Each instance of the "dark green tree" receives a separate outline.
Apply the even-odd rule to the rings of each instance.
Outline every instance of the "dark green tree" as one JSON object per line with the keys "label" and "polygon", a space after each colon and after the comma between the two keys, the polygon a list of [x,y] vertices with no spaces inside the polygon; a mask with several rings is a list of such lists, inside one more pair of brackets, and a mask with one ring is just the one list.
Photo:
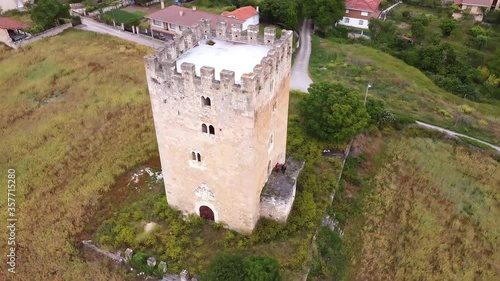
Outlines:
{"label": "dark green tree", "polygon": [[270,22],[283,25],[285,28],[290,29],[297,27],[298,23],[298,3],[294,0],[268,0],[261,2],[261,16],[266,20]]}
{"label": "dark green tree", "polygon": [[341,84],[335,84],[324,82],[312,84],[309,90],[310,95],[301,104],[301,113],[304,119],[304,124],[309,133],[321,140],[336,142],[343,142],[360,133],[367,125],[369,120],[369,116],[366,111],[359,96]]}
{"label": "dark green tree", "polygon": [[321,31],[326,32],[342,19],[345,13],[345,0],[307,0],[303,2],[303,8],[305,16],[312,19],[314,23]]}
{"label": "dark green tree", "polygon": [[245,281],[280,281],[282,280],[280,275],[278,262],[274,259],[269,257],[261,256],[252,256],[245,258],[244,263],[245,265],[246,277]]}
{"label": "dark green tree", "polygon": [[458,27],[458,24],[456,20],[454,19],[444,19],[440,24],[440,26],[439,26],[442,32],[442,35],[446,37],[451,35],[451,32]]}
{"label": "dark green tree", "polygon": [[69,6],[66,4],[62,4],[56,0],[39,0],[36,6],[32,9],[31,13],[31,17],[33,21],[36,25],[41,27],[45,29],[51,28],[58,25],[58,20],[62,18],[69,18]]}
{"label": "dark green tree", "polygon": [[201,281],[224,281],[245,280],[245,276],[246,274],[244,266],[244,258],[242,254],[236,253],[223,253],[217,255],[210,264],[206,273],[203,277]]}
{"label": "dark green tree", "polygon": [[386,123],[393,122],[395,119],[394,115],[388,111],[383,100],[369,98],[367,101],[366,108],[368,115],[369,113],[370,119],[370,123],[379,126]]}
{"label": "dark green tree", "polygon": [[412,21],[411,26],[411,28],[412,38],[419,42],[420,42],[424,39],[425,35],[425,28],[422,22],[418,21]]}

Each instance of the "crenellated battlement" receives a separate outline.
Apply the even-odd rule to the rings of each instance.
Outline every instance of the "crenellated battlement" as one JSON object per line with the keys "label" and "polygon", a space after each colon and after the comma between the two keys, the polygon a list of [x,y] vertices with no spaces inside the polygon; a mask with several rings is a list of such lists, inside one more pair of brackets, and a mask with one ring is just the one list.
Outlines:
{"label": "crenellated battlement", "polygon": [[[292,48],[292,31],[283,30],[280,39],[276,38],[276,29],[272,27],[265,27],[264,36],[260,36],[258,25],[249,26],[247,30],[242,30],[241,24],[233,24],[229,27],[226,21],[217,22],[215,29],[210,29],[211,21],[205,18],[190,29],[185,30],[181,35],[177,35],[163,47],[158,49],[155,54],[146,56],[145,59],[148,76],[153,82],[164,85],[168,88],[174,86],[179,89],[186,86],[186,82],[190,83],[201,84],[212,89],[227,88],[234,92],[251,93],[258,93],[267,86],[274,81],[280,81],[283,75],[287,75],[281,69],[288,71],[291,62]],[[179,64],[178,60],[190,50],[217,40],[223,40],[236,45],[243,44],[269,47],[267,54],[249,71],[242,73],[236,77],[235,69],[223,69],[216,73],[214,67],[210,65],[203,65],[197,70],[197,65],[185,61]],[[270,82],[270,76],[275,78]],[[215,47],[218,47],[216,42]]]}
{"label": "crenellated battlement", "polygon": [[266,27],[263,36],[259,35],[259,26],[251,26],[245,31],[240,24],[230,25],[226,22],[219,22],[214,26],[207,20],[203,20],[167,43],[154,54],[144,57],[149,91],[168,204],[186,214],[197,214],[202,217],[226,224],[231,229],[247,233],[253,230],[260,216],[279,214],[281,218],[285,218],[293,202],[293,196],[283,205],[266,202],[261,206],[260,194],[275,164],[285,162],[290,78],[292,51],[292,31],[283,30],[280,38],[276,38],[276,28]]}

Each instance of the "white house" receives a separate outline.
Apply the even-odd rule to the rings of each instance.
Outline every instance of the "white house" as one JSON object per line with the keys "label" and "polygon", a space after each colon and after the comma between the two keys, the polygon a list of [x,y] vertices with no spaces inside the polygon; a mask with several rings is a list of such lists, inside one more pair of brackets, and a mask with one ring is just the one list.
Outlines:
{"label": "white house", "polygon": [[345,26],[354,27],[364,29],[368,29],[368,23],[371,18],[377,18],[381,12],[378,10],[381,0],[346,0],[346,11],[344,16],[342,20],[338,24]]}
{"label": "white house", "polygon": [[259,23],[259,12],[258,8],[259,7],[255,8],[251,6],[244,6],[246,7],[241,7],[231,12],[223,12],[221,15],[226,17],[233,18],[244,21],[243,25],[242,30],[246,30],[249,25],[258,25]]}
{"label": "white house", "polygon": [[0,0],[0,8],[3,12],[4,11],[16,9],[24,8],[24,3],[27,1],[21,0]]}

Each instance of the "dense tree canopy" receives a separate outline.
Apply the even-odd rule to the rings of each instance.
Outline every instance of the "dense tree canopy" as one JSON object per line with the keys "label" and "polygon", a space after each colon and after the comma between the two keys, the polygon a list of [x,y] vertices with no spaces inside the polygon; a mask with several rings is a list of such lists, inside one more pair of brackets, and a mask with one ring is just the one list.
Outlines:
{"label": "dense tree canopy", "polygon": [[443,36],[450,36],[452,31],[456,28],[458,27],[458,22],[454,19],[446,19],[441,22],[439,27],[440,27]]}
{"label": "dense tree canopy", "polygon": [[31,15],[32,19],[35,23],[37,25],[45,29],[51,28],[58,25],[58,20],[62,18],[69,18],[69,6],[61,4],[58,0],[39,0],[36,5],[32,10]]}
{"label": "dense tree canopy", "polygon": [[273,258],[261,256],[251,256],[245,257],[239,253],[222,253],[217,255],[211,263],[205,275],[203,276],[202,281],[232,281],[236,280],[245,281],[281,281],[278,262]]}
{"label": "dense tree canopy", "polygon": [[313,83],[309,89],[310,94],[301,105],[301,111],[304,119],[304,123],[309,133],[322,140],[336,142],[343,142],[360,133],[367,125],[369,120],[369,116],[359,96],[340,84],[335,84],[323,82],[321,83]]}
{"label": "dense tree canopy", "polygon": [[305,16],[312,19],[314,23],[320,30],[325,31],[334,26],[338,22],[342,19],[345,13],[345,0],[309,0],[307,1],[303,1],[303,8]]}
{"label": "dense tree canopy", "polygon": [[285,28],[290,29],[294,29],[298,24],[298,4],[296,0],[267,0],[262,2],[261,3],[261,16],[266,20],[271,22],[276,23],[282,24]]}

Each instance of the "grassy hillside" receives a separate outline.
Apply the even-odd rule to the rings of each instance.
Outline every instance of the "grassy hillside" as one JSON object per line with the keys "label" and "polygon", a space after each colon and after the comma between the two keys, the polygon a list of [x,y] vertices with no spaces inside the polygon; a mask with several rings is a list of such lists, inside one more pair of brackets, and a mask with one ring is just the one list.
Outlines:
{"label": "grassy hillside", "polygon": [[313,51],[310,64],[310,72],[314,81],[337,81],[345,84],[357,90],[360,94],[364,94],[368,83],[374,85],[369,89],[369,94],[385,101],[390,110],[400,115],[408,116],[419,120],[478,137],[497,144],[500,139],[500,104],[486,104],[471,102],[444,91],[438,87],[419,70],[406,64],[402,61],[380,51],[369,47],[353,44],[342,44],[317,37],[313,37]]}
{"label": "grassy hillside", "polygon": [[[340,280],[498,280],[500,276],[500,266],[497,262],[500,258],[500,223],[497,219],[500,215],[500,167],[497,156],[488,152],[469,149],[452,141],[441,139],[439,134],[430,134],[421,129],[411,128],[390,137],[370,139],[360,137],[354,144],[355,150],[363,149],[362,157],[354,158],[358,164],[356,180],[352,180],[352,171],[348,170],[344,192],[338,194],[340,202],[348,201],[348,216],[341,248],[336,250],[342,255],[350,257],[350,266],[346,262],[338,275]],[[336,215],[345,212],[342,207],[333,205]],[[320,278],[313,280],[328,280]]]}
{"label": "grassy hillside", "polygon": [[[36,42],[18,50],[0,49],[0,143],[0,171],[5,180],[8,168],[16,169],[17,179],[16,199],[17,221],[18,264],[16,277],[20,280],[120,280],[96,265],[92,269],[78,258],[75,246],[79,243],[74,235],[82,229],[87,208],[96,203],[101,191],[108,189],[117,176],[134,166],[149,159],[156,152],[156,143],[142,57],[152,50],[116,38],[74,30],[69,30],[58,36]],[[0,209],[6,210],[6,192],[1,192]],[[4,238],[0,243],[1,249],[6,249]],[[0,219],[6,220],[6,212],[1,212]],[[7,270],[1,270],[0,279],[5,280],[2,276]]]}

